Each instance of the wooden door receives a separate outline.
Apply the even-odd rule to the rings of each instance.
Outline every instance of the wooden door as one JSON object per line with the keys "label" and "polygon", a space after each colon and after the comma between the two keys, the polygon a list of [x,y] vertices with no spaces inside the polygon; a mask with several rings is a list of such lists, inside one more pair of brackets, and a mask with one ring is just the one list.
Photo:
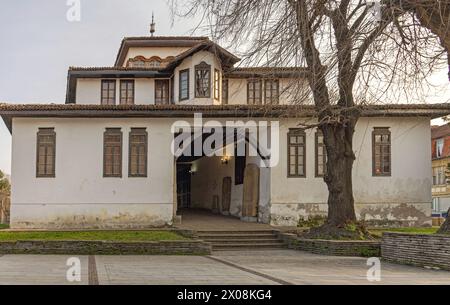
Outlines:
{"label": "wooden door", "polygon": [[223,178],[222,189],[222,202],[221,209],[222,207],[222,212],[227,213],[229,213],[230,209],[231,201],[231,196],[232,178],[230,177],[225,177]]}
{"label": "wooden door", "polygon": [[258,166],[254,164],[247,164],[244,175],[243,205],[242,212],[242,217],[257,217],[258,213],[259,193],[259,188],[260,170]]}

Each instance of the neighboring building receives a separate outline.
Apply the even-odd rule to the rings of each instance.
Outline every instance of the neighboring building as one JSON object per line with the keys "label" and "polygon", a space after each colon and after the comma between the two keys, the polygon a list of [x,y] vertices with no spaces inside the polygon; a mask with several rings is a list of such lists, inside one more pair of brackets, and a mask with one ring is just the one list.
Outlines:
{"label": "neighboring building", "polygon": [[450,187],[449,183],[450,173],[450,124],[446,124],[441,126],[432,126],[432,163],[433,183],[432,194],[433,198],[432,209],[433,216],[437,218],[445,218],[450,207]]}
{"label": "neighboring building", "polygon": [[[316,129],[299,130],[299,122],[312,123],[317,115],[313,106],[291,106],[292,96],[302,87],[306,89],[305,68],[233,68],[240,59],[204,37],[140,37],[123,39],[114,67],[69,68],[66,105],[0,105],[0,114],[12,134],[12,177],[11,228],[136,228],[171,225],[184,208],[219,210],[224,214],[275,225],[296,225],[299,219],[313,215],[326,215],[328,190],[323,178],[327,160],[321,136]],[[431,188],[430,119],[450,114],[448,105],[391,105],[363,107],[354,138],[356,154],[353,177],[356,212],[359,218],[374,224],[389,225],[425,225],[431,223]],[[200,113],[217,124],[230,120],[251,121],[268,121],[272,132],[279,122],[279,162],[273,167],[261,167],[268,159],[263,153],[253,156],[174,157],[171,151],[174,135],[171,131],[172,123],[181,120],[191,124],[195,113]]]}

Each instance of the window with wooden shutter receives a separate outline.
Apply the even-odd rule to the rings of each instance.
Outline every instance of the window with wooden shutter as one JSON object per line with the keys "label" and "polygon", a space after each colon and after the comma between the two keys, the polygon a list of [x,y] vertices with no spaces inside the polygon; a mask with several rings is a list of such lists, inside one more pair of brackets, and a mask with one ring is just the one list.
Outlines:
{"label": "window with wooden shutter", "polygon": [[326,170],[326,164],[327,160],[326,149],[324,142],[324,138],[322,133],[319,129],[316,133],[315,142],[315,167],[316,177],[324,177]]}
{"label": "window with wooden shutter", "polygon": [[133,105],[134,103],[135,84],[134,80],[121,80],[120,85],[120,104],[125,105]]}
{"label": "window with wooden shutter", "polygon": [[104,134],[104,177],[122,177],[122,132],[120,128],[107,128]]}
{"label": "window with wooden shutter", "polygon": [[291,129],[288,134],[288,177],[306,177],[306,171],[305,167],[306,161],[306,136],[304,131],[300,129]]}
{"label": "window with wooden shutter", "polygon": [[170,93],[169,84],[170,84],[169,80],[155,80],[155,104],[159,105],[160,104],[169,104],[169,91]]}
{"label": "window with wooden shutter", "polygon": [[249,105],[258,105],[262,103],[262,81],[260,80],[254,79],[252,80],[248,80],[247,87],[247,101]]}
{"label": "window with wooden shutter", "polygon": [[132,128],[129,137],[129,177],[147,177],[147,163],[148,141],[148,136],[147,132],[145,128]]}
{"label": "window with wooden shutter", "polygon": [[268,104],[279,104],[279,80],[265,80],[265,103]]}
{"label": "window with wooden shutter", "polygon": [[115,105],[116,101],[116,80],[102,80],[101,102],[102,105]]}
{"label": "window with wooden shutter", "polygon": [[37,178],[55,178],[55,170],[56,148],[56,134],[53,128],[40,128],[37,134],[37,151],[36,174]]}
{"label": "window with wooden shutter", "polygon": [[391,176],[391,134],[388,128],[375,128],[372,135],[373,147],[373,176]]}

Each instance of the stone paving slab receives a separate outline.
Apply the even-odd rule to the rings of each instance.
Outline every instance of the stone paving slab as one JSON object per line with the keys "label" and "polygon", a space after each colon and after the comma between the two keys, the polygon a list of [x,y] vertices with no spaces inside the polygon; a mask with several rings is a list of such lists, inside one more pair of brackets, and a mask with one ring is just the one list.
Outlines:
{"label": "stone paving slab", "polygon": [[116,285],[127,284],[166,285],[170,284],[174,285],[231,285],[235,284],[248,285],[273,285],[277,283],[261,277],[214,261],[206,257],[192,256],[96,256],[96,262],[99,281],[100,285],[105,284],[112,284]]}
{"label": "stone paving slab", "polygon": [[66,275],[69,268],[66,264],[68,259],[72,256],[54,255],[5,255],[0,257],[0,285],[80,285],[88,285],[88,256],[76,256],[80,259],[81,265],[81,282],[72,283],[67,281]]}
{"label": "stone paving slab", "polygon": [[[312,254],[300,251],[284,250],[273,250],[269,251],[231,251],[215,252],[213,255],[230,262],[296,284],[343,284],[362,285],[373,284],[368,281],[366,276],[368,269],[366,258],[352,257],[334,257]],[[381,280],[378,284],[408,285],[429,284],[450,284],[450,272],[446,271],[427,270],[427,269],[381,262]]]}
{"label": "stone paving slab", "polygon": [[[333,257],[317,255],[299,251],[289,250],[266,250],[264,251],[231,251],[215,252],[212,257],[188,256],[79,256],[81,263],[81,284],[130,284],[213,285],[249,284],[254,285],[263,284],[274,285],[286,283],[299,284],[346,284],[361,285],[370,284],[366,278],[368,267],[364,258],[350,257]],[[66,263],[70,256],[58,255],[5,255],[0,257],[0,284],[56,284],[61,285],[70,284],[66,279],[67,268]],[[381,284],[450,284],[450,272],[431,270],[382,262]]]}

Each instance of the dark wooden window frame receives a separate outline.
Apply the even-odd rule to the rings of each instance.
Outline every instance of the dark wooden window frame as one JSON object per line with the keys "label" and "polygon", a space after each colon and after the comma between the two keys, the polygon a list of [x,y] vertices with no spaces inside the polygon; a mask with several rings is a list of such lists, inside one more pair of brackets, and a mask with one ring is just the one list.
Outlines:
{"label": "dark wooden window frame", "polygon": [[[127,79],[128,80],[120,80],[120,104],[122,105],[134,105],[135,103],[135,80],[131,80]],[[133,93],[129,94],[128,88],[126,91],[127,93],[125,99],[125,103],[122,97],[122,93],[124,90],[123,86],[126,84],[132,84],[131,91]],[[126,101],[131,98],[130,97],[131,95],[132,100],[131,104],[130,104]]]}
{"label": "dark wooden window frame", "polygon": [[[204,62],[201,62],[201,63],[197,65],[194,67],[195,79],[195,86],[194,90],[195,94],[195,98],[211,98],[211,65],[208,64]],[[199,77],[197,73],[197,71],[204,71],[208,73],[208,81],[207,94],[203,95],[200,95],[198,91],[198,87]]]}
{"label": "dark wooden window frame", "polygon": [[[171,90],[170,79],[155,79],[155,103],[156,105],[163,104],[170,104],[171,96],[170,98],[171,92]],[[166,100],[158,100],[157,96],[158,88],[158,84],[165,82],[167,86],[167,89],[165,93],[166,95]]]}
{"label": "dark wooden window frame", "polygon": [[[262,104],[263,96],[263,81],[260,79],[248,79],[247,82],[247,104],[250,105],[260,105]],[[250,102],[250,90],[251,92],[250,85],[252,84],[257,84],[255,83],[259,83],[259,92],[260,92],[258,101],[255,97],[255,92],[253,92],[253,103]],[[255,85],[253,91],[255,91],[256,87],[256,85]]]}
{"label": "dark wooden window frame", "polygon": [[[132,178],[146,178],[148,174],[148,133],[146,129],[147,128],[131,128],[131,130],[129,134],[129,154],[128,159],[129,177]],[[144,147],[144,171],[143,173],[139,173],[139,166],[138,164],[137,169],[138,173],[132,173],[131,164],[132,160],[131,156],[132,144],[132,136],[135,136],[133,135],[145,136],[145,141],[143,145]]]}
{"label": "dark wooden window frame", "polygon": [[[290,178],[306,178],[306,134],[304,130],[300,129],[290,129],[288,133],[287,134],[287,177]],[[303,174],[298,174],[298,150],[296,150],[295,174],[291,174],[290,168],[291,164],[291,156],[290,151],[291,147],[303,147],[303,168],[304,166]],[[293,144],[290,140],[292,136],[299,136],[303,137],[303,144]]]}
{"label": "dark wooden window frame", "polygon": [[[266,79],[264,82],[264,103],[267,104],[279,104],[279,92],[280,84],[279,79]],[[271,92],[271,97],[267,96],[267,91],[269,82],[270,83],[274,83],[276,84],[275,91],[276,96],[274,98],[273,93],[274,91],[272,85],[270,86]],[[275,99],[275,101],[272,100]]]}
{"label": "dark wooden window frame", "polygon": [[[115,80],[102,80],[101,83],[101,104],[104,105],[115,105],[116,103],[116,85],[117,81]],[[104,102],[104,99],[111,99],[111,96],[110,98],[109,94],[111,90],[112,90],[113,90],[114,94],[112,98],[112,100],[113,100],[112,104]],[[112,89],[108,86],[108,89],[105,90],[104,88],[104,84],[113,84],[113,89]],[[107,91],[108,92],[108,96],[105,96],[105,91]]]}
{"label": "dark wooden window frame", "polygon": [[221,81],[220,83],[221,78],[220,76],[220,72],[218,69],[214,69],[214,99],[216,100],[220,100],[220,93],[221,89],[220,87]]}
{"label": "dark wooden window frame", "polygon": [[[122,178],[123,166],[123,135],[121,128],[106,128],[105,133],[104,131],[103,148],[103,177],[106,178]],[[119,135],[120,135],[120,152],[119,165],[120,173],[116,174],[106,174],[106,147],[107,145],[106,140],[106,136],[110,134]],[[112,165],[114,169],[114,160],[112,157]]]}
{"label": "dark wooden window frame", "polygon": [[[323,137],[322,131],[318,130],[315,134],[315,176],[318,178],[323,178],[326,171],[327,155],[326,151],[326,147],[324,143],[320,144],[319,143],[319,137],[321,136]],[[319,165],[318,160],[319,162],[319,146],[323,146],[323,157],[322,155],[323,163],[323,174],[320,174],[318,169]]]}
{"label": "dark wooden window frame", "polygon": [[[56,133],[54,128],[39,128],[37,135],[36,158],[36,178],[55,178],[56,176]],[[40,156],[39,149],[41,145],[42,138],[40,138],[45,136],[51,136],[53,139],[53,143],[46,145],[46,151],[48,148],[52,149],[53,158],[50,172],[47,172],[47,165],[48,161],[47,158],[47,154],[45,154],[45,160],[44,169],[45,173],[39,173],[39,162]]]}
{"label": "dark wooden window frame", "polygon": [[[179,70],[179,99],[180,101],[189,100],[190,96],[190,73],[189,69]],[[182,96],[182,76],[185,72],[187,75],[187,81],[186,79],[187,85],[187,96],[185,97]]]}
{"label": "dark wooden window frame", "polygon": [[222,104],[227,105],[229,102],[229,79],[222,78]]}
{"label": "dark wooden window frame", "polygon": [[[392,139],[391,132],[388,127],[374,127],[374,129],[372,133],[372,175],[375,177],[390,177],[392,174]],[[385,172],[377,173],[376,170],[376,146],[379,145],[382,147],[385,146],[389,146],[389,172]],[[388,135],[389,137],[389,143],[387,144],[377,144],[376,141],[376,136],[378,135]],[[381,166],[383,169],[383,162],[384,164],[383,157],[386,157],[385,156],[383,152],[383,149],[381,147]]]}

